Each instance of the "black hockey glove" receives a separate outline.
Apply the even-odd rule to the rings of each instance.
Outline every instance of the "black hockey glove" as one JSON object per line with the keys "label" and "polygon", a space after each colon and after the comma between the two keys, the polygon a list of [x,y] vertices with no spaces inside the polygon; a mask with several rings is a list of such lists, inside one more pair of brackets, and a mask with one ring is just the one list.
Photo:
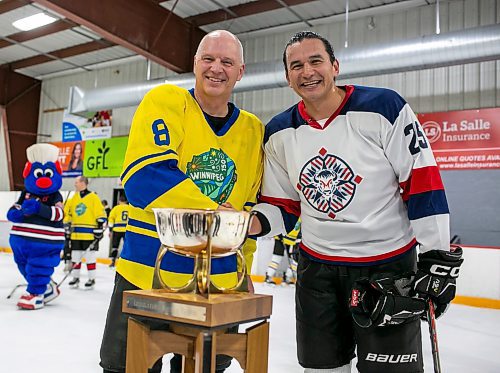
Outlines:
{"label": "black hockey glove", "polygon": [[385,277],[377,279],[360,278],[354,284],[351,293],[349,306],[354,320],[356,324],[364,328],[372,326],[380,326],[397,325],[418,319],[425,313],[426,305],[424,299],[414,298],[408,296],[411,286],[412,277]]}
{"label": "black hockey glove", "polygon": [[103,238],[103,228],[101,227],[99,228],[94,228],[93,231],[94,239],[99,241],[100,240]]}
{"label": "black hockey glove", "polygon": [[421,298],[427,299],[430,298],[435,305],[435,314],[437,318],[444,313],[455,296],[456,290],[456,279],[459,274],[459,269],[463,261],[462,256],[462,250],[459,246],[452,251],[432,250],[419,255],[418,268],[413,285],[413,294]]}
{"label": "black hockey glove", "polygon": [[65,240],[68,241],[71,239],[71,224],[64,224],[64,228]]}

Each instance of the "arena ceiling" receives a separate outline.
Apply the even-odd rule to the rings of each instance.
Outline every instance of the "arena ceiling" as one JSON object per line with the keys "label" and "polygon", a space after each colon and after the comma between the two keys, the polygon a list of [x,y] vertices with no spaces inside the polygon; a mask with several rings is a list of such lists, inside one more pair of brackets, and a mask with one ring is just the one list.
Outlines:
{"label": "arena ceiling", "polygon": [[[369,17],[376,14],[426,5],[437,2],[434,0],[244,0],[91,0],[79,1],[57,0],[0,0],[0,67],[37,79],[77,72],[85,71],[130,60],[146,58],[177,72],[191,71],[192,56],[199,41],[207,32],[218,29],[227,29],[244,38],[275,32],[301,24],[305,28],[335,20],[345,14],[347,3],[350,16],[360,16]],[[27,31],[22,31],[13,26],[14,21],[43,12],[55,19],[52,23]]]}

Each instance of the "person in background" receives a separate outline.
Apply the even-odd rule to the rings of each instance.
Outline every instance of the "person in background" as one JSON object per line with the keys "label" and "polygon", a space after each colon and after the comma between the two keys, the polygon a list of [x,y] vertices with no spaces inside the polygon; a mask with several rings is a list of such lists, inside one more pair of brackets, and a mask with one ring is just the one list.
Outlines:
{"label": "person in background", "polygon": [[103,198],[102,203],[103,206],[107,217],[109,218],[110,213],[112,209],[111,208],[108,204],[108,201],[104,199]]}
{"label": "person in background", "polygon": [[95,276],[97,252],[99,248],[98,242],[103,236],[103,227],[106,222],[106,214],[100,199],[96,193],[88,190],[88,178],[84,176],[75,177],[75,194],[69,199],[64,207],[65,216],[64,221],[66,232],[70,232],[72,269],[71,275],[73,276],[72,280],[69,282],[69,286],[75,288],[79,286],[81,265],[83,257],[85,257],[88,274],[88,281],[84,284],[85,289],[92,289],[95,284]]}
{"label": "person in background", "polygon": [[109,267],[115,267],[116,261],[120,255],[119,250],[120,244],[123,240],[125,236],[127,222],[128,220],[128,212],[129,208],[128,201],[123,193],[119,198],[118,205],[114,206],[109,215],[108,220],[109,234],[112,242],[110,256],[112,261]]}
{"label": "person in background", "polygon": [[[244,73],[243,51],[240,41],[230,32],[220,30],[211,32],[202,39],[194,57],[195,88],[188,90],[171,85],[161,85],[147,93],[136,111],[131,127],[128,145],[121,177],[130,206],[124,245],[117,267],[115,286],[110,303],[101,349],[101,365],[105,372],[124,372],[126,359],[127,317],[121,310],[123,290],[151,289],[156,258],[160,247],[152,209],[158,207],[222,210],[249,210],[255,203],[261,182],[263,157],[262,146],[264,127],[258,118],[229,102],[234,86]],[[194,260],[169,251],[160,266],[163,279],[171,286],[182,286],[193,276]],[[237,260],[235,254],[225,257],[212,259],[211,279],[220,286],[229,287],[237,283]],[[242,249],[249,273],[256,245],[255,239],[247,239]],[[217,355],[216,372],[222,372],[230,365],[231,357]],[[176,354],[170,363],[172,373],[181,373],[182,357]],[[153,368],[153,372],[161,372],[161,360]]]}
{"label": "person in background", "polygon": [[300,241],[300,220],[298,220],[293,230],[284,236],[280,234],[280,235],[274,237],[274,246],[272,258],[266,271],[265,281],[266,283],[275,285],[277,283],[273,278],[281,263],[285,259],[285,253],[288,260],[288,265],[286,270],[283,274],[283,280],[285,284],[291,285],[295,283],[296,279],[298,245]]}
{"label": "person in background", "polygon": [[67,171],[81,171],[83,170],[82,147],[82,143],[78,142],[74,144],[70,160],[68,164],[68,168]]}
{"label": "person in background", "polygon": [[[262,203],[255,206],[256,216],[251,223],[250,234],[275,236],[290,230],[300,216],[302,237],[297,273],[296,300],[296,325],[298,358],[306,373],[351,373],[351,360],[357,351],[357,369],[361,372],[423,372],[420,318],[424,315],[429,297],[436,306],[436,316],[442,315],[455,295],[455,284],[461,262],[462,250],[450,251],[449,214],[444,188],[431,148],[419,121],[407,102],[397,93],[388,89],[349,85],[341,86],[335,84],[340,69],[331,44],[316,32],[304,31],[294,35],[286,45],[283,56],[286,77],[290,86],[303,100],[277,115],[266,125],[264,147],[266,158],[261,198]],[[416,269],[416,276],[407,275]],[[420,253],[417,265],[417,249]]]}

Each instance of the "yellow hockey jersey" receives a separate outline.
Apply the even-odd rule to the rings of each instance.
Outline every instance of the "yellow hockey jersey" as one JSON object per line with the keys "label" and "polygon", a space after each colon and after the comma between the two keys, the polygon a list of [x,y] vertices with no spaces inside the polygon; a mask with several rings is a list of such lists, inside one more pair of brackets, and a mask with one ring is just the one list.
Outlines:
{"label": "yellow hockey jersey", "polygon": [[129,205],[127,204],[119,204],[114,206],[109,215],[108,220],[108,224],[110,231],[117,232],[125,232],[128,219],[128,215]]}
{"label": "yellow hockey jersey", "polygon": [[94,240],[93,229],[97,227],[97,221],[104,222],[106,221],[106,214],[103,206],[99,198],[96,193],[87,191],[82,198],[80,192],[76,192],[66,203],[64,207],[64,223],[71,223],[72,232],[71,237],[72,240]]}
{"label": "yellow hockey jersey", "polygon": [[[140,288],[145,289],[151,288],[155,261],[160,245],[155,225],[155,218],[151,208],[159,207],[205,209],[216,209],[220,203],[228,202],[238,210],[249,210],[256,202],[256,196],[260,187],[263,168],[263,155],[262,146],[264,126],[256,116],[235,107],[232,115],[221,129],[214,132],[194,97],[194,92],[170,85],[163,85],[153,89],[146,95],[136,111],[132,124],[121,178],[130,204],[129,217],[123,250],[116,270],[129,281]],[[192,259],[169,252],[165,257],[161,265],[163,279],[171,286],[181,286],[192,276],[194,263]],[[212,279],[220,286],[230,286],[235,282],[236,256],[212,259]],[[252,264],[253,254],[256,248],[255,240],[247,239],[243,249],[248,270]]]}
{"label": "yellow hockey jersey", "polygon": [[299,239],[300,241],[300,236],[301,222],[300,218],[299,218],[293,229],[284,236],[280,235],[274,237],[276,241],[277,240],[280,240],[286,245],[292,246],[296,244]]}

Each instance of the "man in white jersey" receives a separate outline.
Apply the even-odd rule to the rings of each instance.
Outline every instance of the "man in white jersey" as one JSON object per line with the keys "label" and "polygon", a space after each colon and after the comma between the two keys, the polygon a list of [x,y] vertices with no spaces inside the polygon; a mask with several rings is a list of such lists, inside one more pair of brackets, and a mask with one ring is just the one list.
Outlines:
{"label": "man in white jersey", "polygon": [[[303,100],[274,117],[267,125],[264,138],[265,164],[260,203],[254,207],[256,218],[252,220],[250,234],[273,236],[289,231],[300,216],[302,220],[302,239],[297,274],[296,307],[298,358],[306,373],[349,372],[357,346],[358,362],[357,367],[360,372],[423,372],[420,319],[424,315],[427,297],[431,297],[436,305],[436,315],[442,314],[455,294],[455,281],[461,261],[461,249],[450,253],[449,236],[449,213],[442,181],[428,141],[414,113],[402,97],[392,90],[351,85],[337,86],[335,80],[339,73],[339,63],[329,42],[316,33],[306,31],[295,34],[285,47],[283,59],[288,84]],[[431,273],[436,264],[444,270]],[[405,274],[418,269],[415,277]],[[417,248],[420,253],[417,267]]]}

